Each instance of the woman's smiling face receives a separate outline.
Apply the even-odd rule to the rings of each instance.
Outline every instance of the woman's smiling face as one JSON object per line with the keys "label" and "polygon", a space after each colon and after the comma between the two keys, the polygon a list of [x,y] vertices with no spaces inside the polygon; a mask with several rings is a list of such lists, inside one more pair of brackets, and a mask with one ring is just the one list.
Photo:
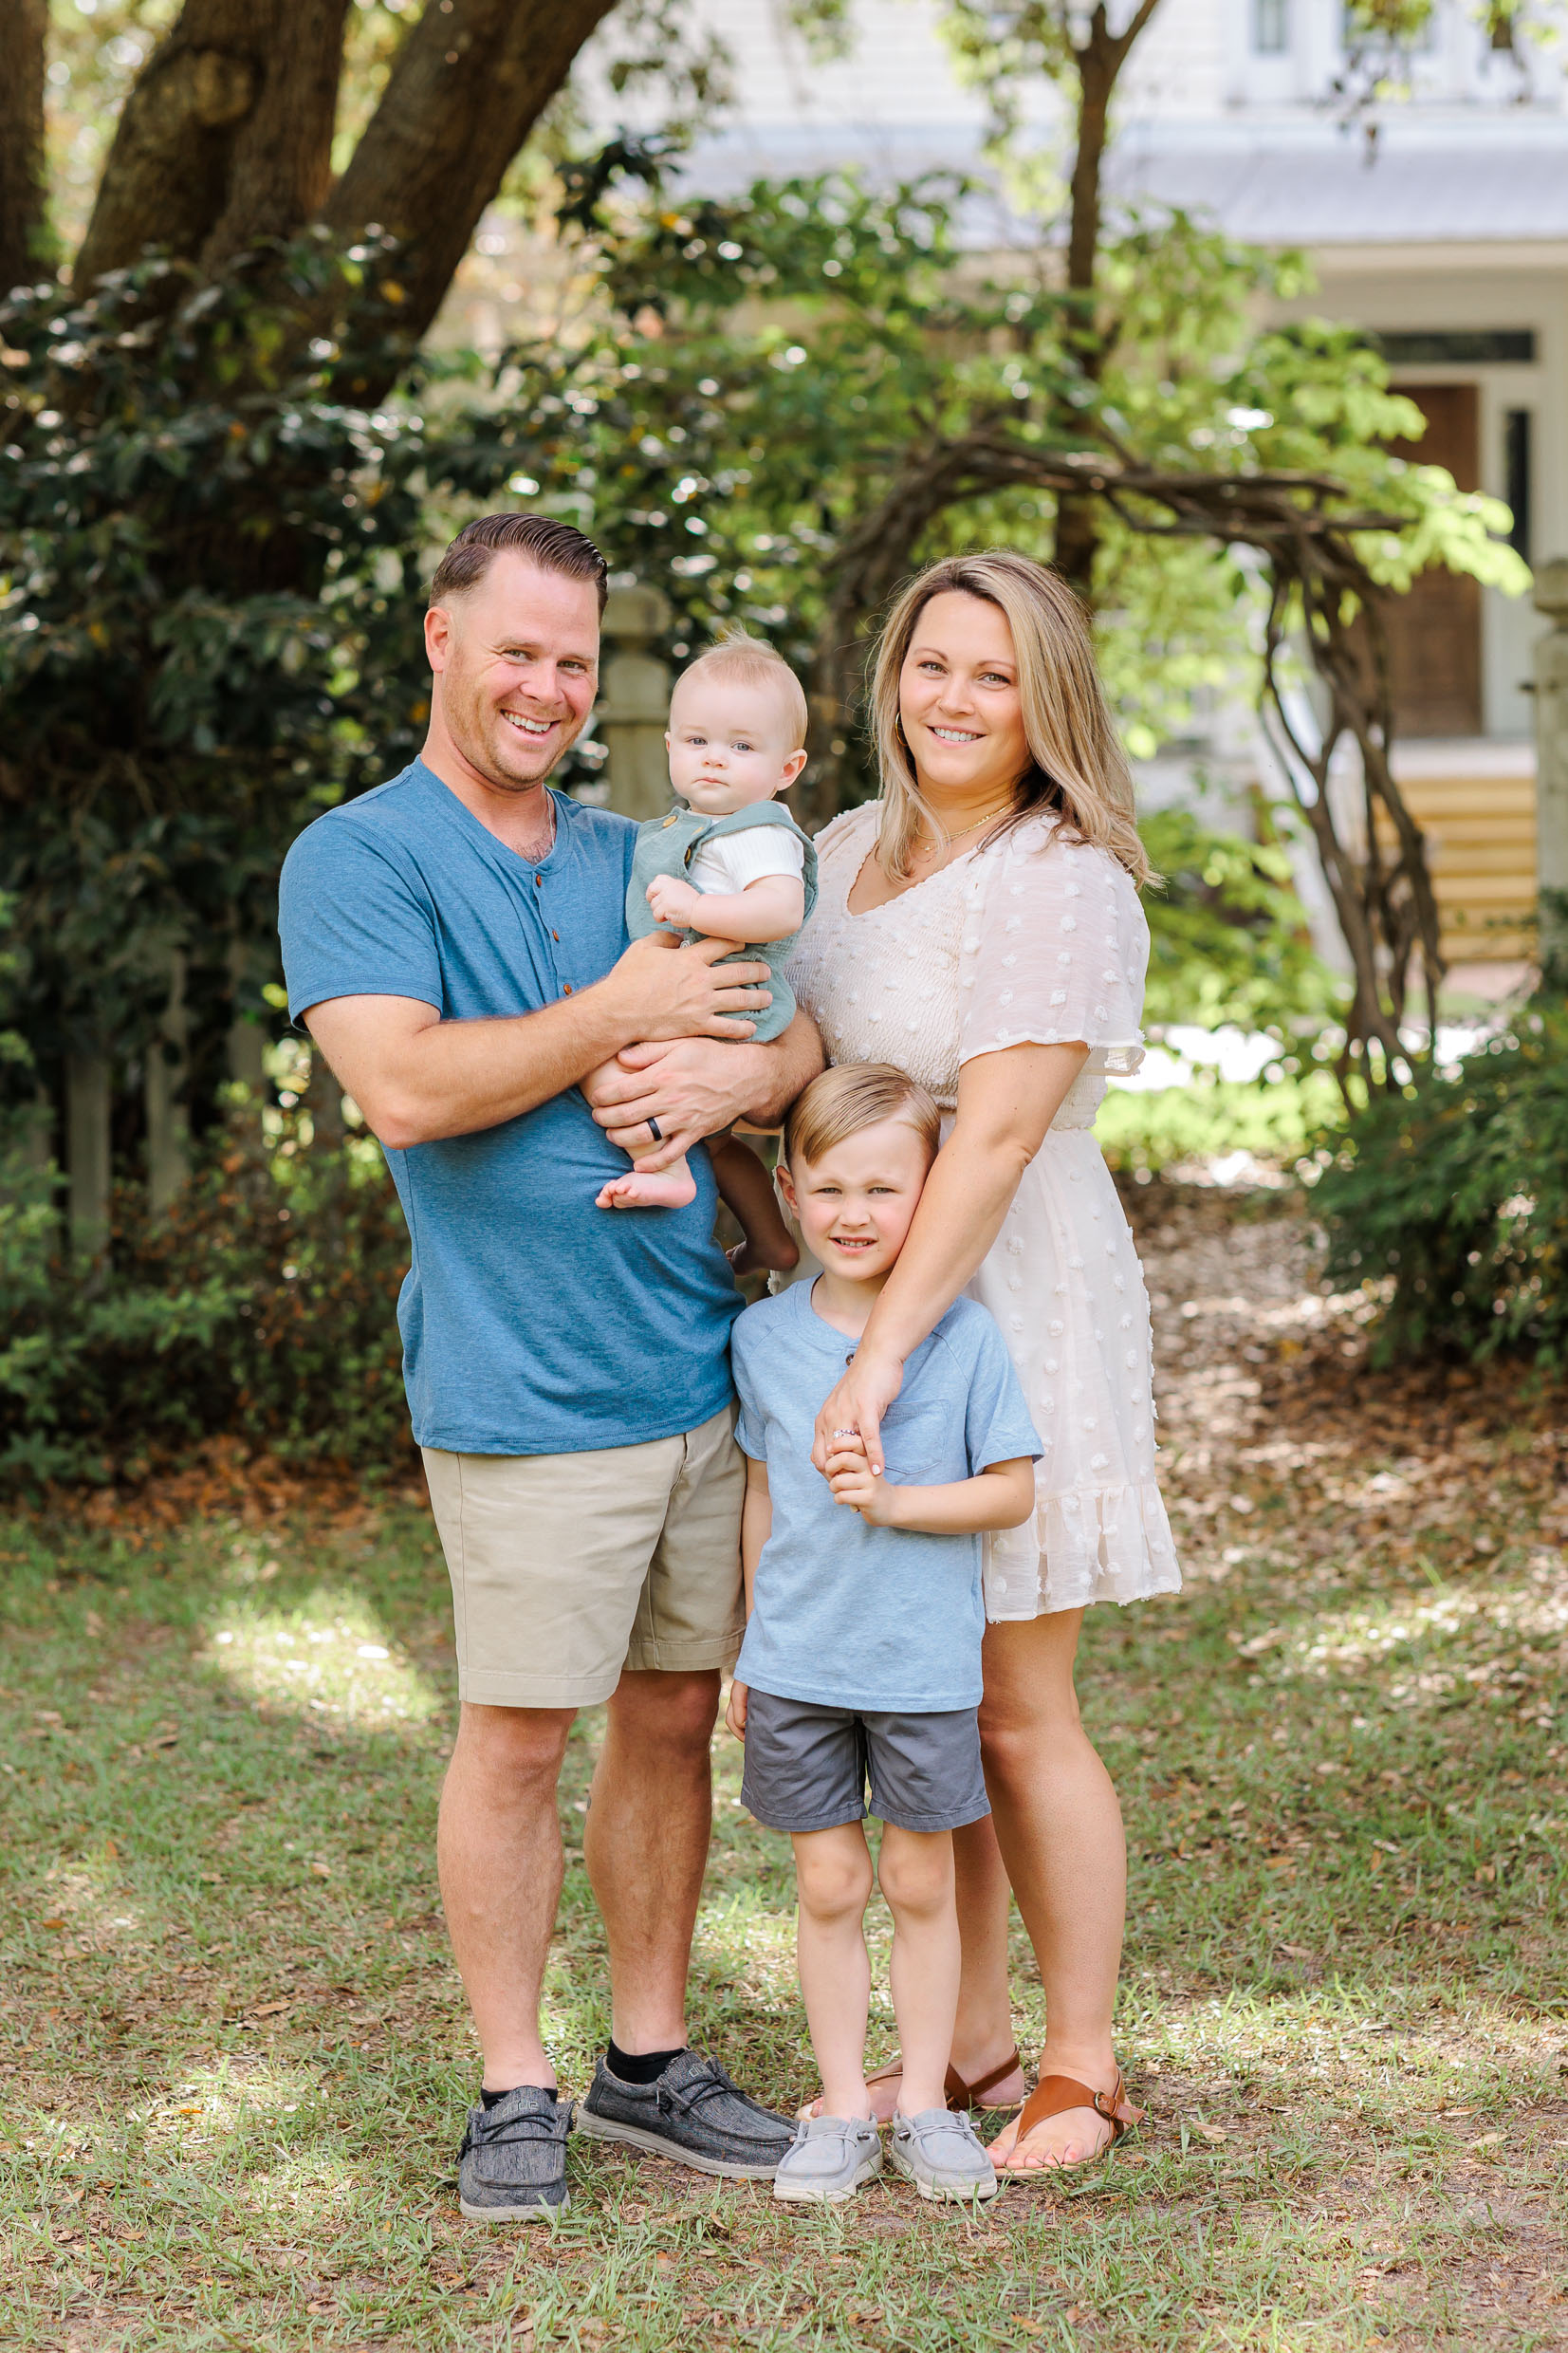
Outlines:
{"label": "woman's smiling face", "polygon": [[1019,667],[1009,624],[998,606],[961,590],[946,590],[932,598],[918,616],[899,678],[900,719],[922,791],[932,787],[940,801],[983,806],[1004,803],[1030,766],[1019,686]]}

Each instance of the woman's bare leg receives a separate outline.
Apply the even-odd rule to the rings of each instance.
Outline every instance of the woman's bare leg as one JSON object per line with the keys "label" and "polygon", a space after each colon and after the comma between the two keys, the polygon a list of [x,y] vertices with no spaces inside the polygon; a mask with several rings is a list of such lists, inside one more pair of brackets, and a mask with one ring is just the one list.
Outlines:
{"label": "woman's bare leg", "polygon": [[[1108,2093],[1116,2080],[1112,2027],[1125,1914],[1125,1844],[1119,1805],[1108,1772],[1083,1731],[1072,1680],[1082,1613],[1076,1611],[989,1626],[986,1638],[982,1739],[998,1844],[1038,1961],[1045,1998],[1046,2036],[1039,2072],[1066,2075]],[[1016,2125],[1005,2126],[992,2148],[994,2158],[1029,2166],[1077,2162],[1097,2153],[1110,2139],[1110,2126],[1090,2107],[1070,2110],[1038,2126],[1015,2156]]]}

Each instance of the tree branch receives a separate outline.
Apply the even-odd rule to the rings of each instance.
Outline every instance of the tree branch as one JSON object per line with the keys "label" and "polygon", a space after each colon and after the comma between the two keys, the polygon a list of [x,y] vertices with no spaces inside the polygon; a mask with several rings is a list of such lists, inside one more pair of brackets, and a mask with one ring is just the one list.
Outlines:
{"label": "tree branch", "polygon": [[355,236],[377,223],[403,242],[395,278],[402,295],[397,318],[411,348],[431,324],[478,221],[531,128],[564,82],[577,54],[616,0],[433,0],[397,56],[387,88],[344,173],[323,208],[322,219],[341,237]]}
{"label": "tree branch", "polygon": [[330,189],[332,145],[342,65],[344,24],[351,0],[290,0],[277,39],[268,45],[258,96],[234,134],[224,209],[201,248],[200,266],[210,272],[260,239],[291,237],[323,208]]}
{"label": "tree branch", "polygon": [[0,296],[15,286],[34,282],[46,262],[44,159],[47,0],[0,0],[0,55],[7,63],[0,79]]}

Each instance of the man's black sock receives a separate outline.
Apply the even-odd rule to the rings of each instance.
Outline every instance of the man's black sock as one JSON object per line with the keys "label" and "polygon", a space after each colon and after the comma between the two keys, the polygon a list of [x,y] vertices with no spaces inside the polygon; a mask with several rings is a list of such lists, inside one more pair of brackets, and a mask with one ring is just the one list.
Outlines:
{"label": "man's black sock", "polygon": [[[518,2087],[514,2086],[507,2089],[489,2090],[481,2086],[480,2096],[483,2106],[488,2111],[509,2095],[509,2089]],[[545,2089],[552,2100],[556,2099],[558,2095],[556,2087],[531,2086],[535,2088]]]}
{"label": "man's black sock", "polygon": [[635,2055],[624,2052],[612,2038],[607,2046],[607,2064],[611,2072],[620,2081],[642,2086],[653,2084],[686,2046],[672,2049]]}

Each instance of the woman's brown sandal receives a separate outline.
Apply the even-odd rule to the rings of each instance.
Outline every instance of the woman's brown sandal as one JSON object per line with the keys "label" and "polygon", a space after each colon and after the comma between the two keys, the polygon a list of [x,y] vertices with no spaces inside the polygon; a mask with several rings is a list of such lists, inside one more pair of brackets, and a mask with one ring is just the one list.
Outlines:
{"label": "woman's brown sandal", "polygon": [[[1111,2150],[1142,2118],[1143,2112],[1128,2102],[1124,2077],[1118,2069],[1115,2085],[1109,2093],[1101,2093],[1077,2080],[1057,2074],[1042,2079],[1019,2110],[1014,2144],[1015,2152],[1030,2132],[1053,2117],[1077,2108],[1090,2108],[1111,2126],[1111,2139],[1099,2155]],[[1031,2178],[1045,2173],[1064,2170],[1060,2160],[1053,2164],[1023,2166],[1004,2158],[996,2163],[997,2173],[1018,2178]]]}
{"label": "woman's brown sandal", "polygon": [[970,2084],[966,2082],[950,2062],[946,2076],[946,2098],[949,2110],[959,2114],[985,2104],[984,2095],[1014,2071],[1022,2071],[1022,2061],[1015,2047],[1005,2061]]}

